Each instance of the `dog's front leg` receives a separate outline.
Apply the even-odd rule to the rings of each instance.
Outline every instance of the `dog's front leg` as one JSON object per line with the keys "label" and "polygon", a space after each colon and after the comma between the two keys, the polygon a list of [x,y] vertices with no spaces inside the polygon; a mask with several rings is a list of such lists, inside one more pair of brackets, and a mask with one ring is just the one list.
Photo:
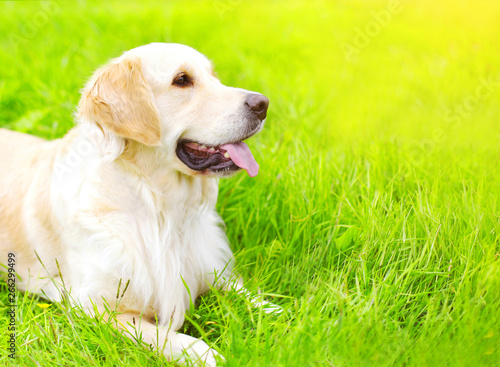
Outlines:
{"label": "dog's front leg", "polygon": [[215,350],[211,348],[203,341],[198,339],[169,329],[169,327],[159,327],[138,314],[128,313],[116,314],[116,327],[124,332],[127,337],[138,342],[142,340],[146,343],[153,346],[157,350],[161,351],[169,361],[174,361],[182,365],[188,361],[197,366],[205,366],[214,367],[217,365],[216,356],[223,359]]}

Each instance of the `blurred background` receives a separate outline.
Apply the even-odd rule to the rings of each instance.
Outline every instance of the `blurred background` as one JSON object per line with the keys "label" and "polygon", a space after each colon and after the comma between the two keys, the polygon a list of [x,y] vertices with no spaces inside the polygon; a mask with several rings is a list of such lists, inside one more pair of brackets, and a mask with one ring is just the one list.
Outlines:
{"label": "blurred background", "polygon": [[[260,338],[223,336],[220,345],[234,346],[234,340],[244,340],[246,347],[239,350],[227,362],[240,366],[259,355],[261,365],[309,365],[304,349],[313,354],[318,365],[421,365],[493,365],[498,359],[498,330],[499,242],[500,74],[500,2],[491,0],[254,1],[232,0],[197,1],[1,1],[0,6],[0,126],[54,139],[63,136],[74,124],[73,115],[84,83],[98,67],[127,50],[151,42],[174,42],[190,45],[211,59],[222,83],[260,92],[271,100],[265,129],[248,143],[261,167],[259,176],[252,180],[242,174],[221,182],[219,205],[241,272],[252,286],[292,298],[281,302],[300,318],[278,327],[270,321],[266,330],[281,330],[279,336],[270,331],[274,345],[264,352]],[[351,227],[359,231],[350,239],[342,236]],[[253,335],[256,325],[248,324],[244,335]]]}
{"label": "blurred background", "polygon": [[[496,142],[499,127],[494,114],[499,97],[496,91],[500,83],[498,47],[500,7],[495,1],[396,1],[265,1],[228,0],[179,2],[175,1],[128,2],[125,6],[116,1],[104,2],[56,0],[52,1],[2,1],[1,82],[0,123],[52,138],[60,136],[72,125],[71,113],[79,98],[79,89],[96,68],[126,50],[152,41],[187,43],[212,59],[222,82],[259,91],[271,97],[272,105],[268,128],[291,132],[303,128],[322,142],[334,143],[354,136],[356,140],[374,134],[379,138],[446,140],[446,144],[458,142],[453,136],[481,139],[485,144]],[[441,141],[433,148],[439,149]]]}

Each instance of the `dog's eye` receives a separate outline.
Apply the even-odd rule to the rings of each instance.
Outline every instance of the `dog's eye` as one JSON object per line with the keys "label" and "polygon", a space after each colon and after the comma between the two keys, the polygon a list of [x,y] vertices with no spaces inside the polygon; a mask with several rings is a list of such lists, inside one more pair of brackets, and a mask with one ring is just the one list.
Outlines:
{"label": "dog's eye", "polygon": [[188,85],[192,84],[192,82],[188,75],[184,73],[181,73],[175,77],[173,81],[173,84],[183,87]]}

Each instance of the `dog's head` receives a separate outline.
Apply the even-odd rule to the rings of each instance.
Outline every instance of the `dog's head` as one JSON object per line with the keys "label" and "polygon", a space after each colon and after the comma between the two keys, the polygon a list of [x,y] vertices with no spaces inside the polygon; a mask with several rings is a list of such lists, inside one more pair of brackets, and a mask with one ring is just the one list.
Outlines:
{"label": "dog's head", "polygon": [[222,85],[215,75],[211,63],[201,54],[189,47],[177,44],[155,43],[130,50],[96,72],[83,91],[79,107],[79,119],[96,124],[106,133],[127,141],[131,141],[163,151],[163,156],[178,170],[186,174],[197,175],[223,176],[242,168],[252,176],[257,174],[258,166],[248,147],[243,141],[261,130],[265,121],[269,100],[261,94]]}

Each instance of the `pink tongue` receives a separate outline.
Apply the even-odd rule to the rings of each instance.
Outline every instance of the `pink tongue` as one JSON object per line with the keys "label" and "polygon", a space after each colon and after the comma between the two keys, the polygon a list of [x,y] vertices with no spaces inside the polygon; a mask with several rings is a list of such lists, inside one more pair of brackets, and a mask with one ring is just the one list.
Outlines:
{"label": "pink tongue", "polygon": [[250,176],[254,177],[258,174],[259,166],[246,143],[242,142],[238,142],[240,143],[222,145],[220,148],[226,150],[229,154],[232,161],[239,167],[245,169]]}

